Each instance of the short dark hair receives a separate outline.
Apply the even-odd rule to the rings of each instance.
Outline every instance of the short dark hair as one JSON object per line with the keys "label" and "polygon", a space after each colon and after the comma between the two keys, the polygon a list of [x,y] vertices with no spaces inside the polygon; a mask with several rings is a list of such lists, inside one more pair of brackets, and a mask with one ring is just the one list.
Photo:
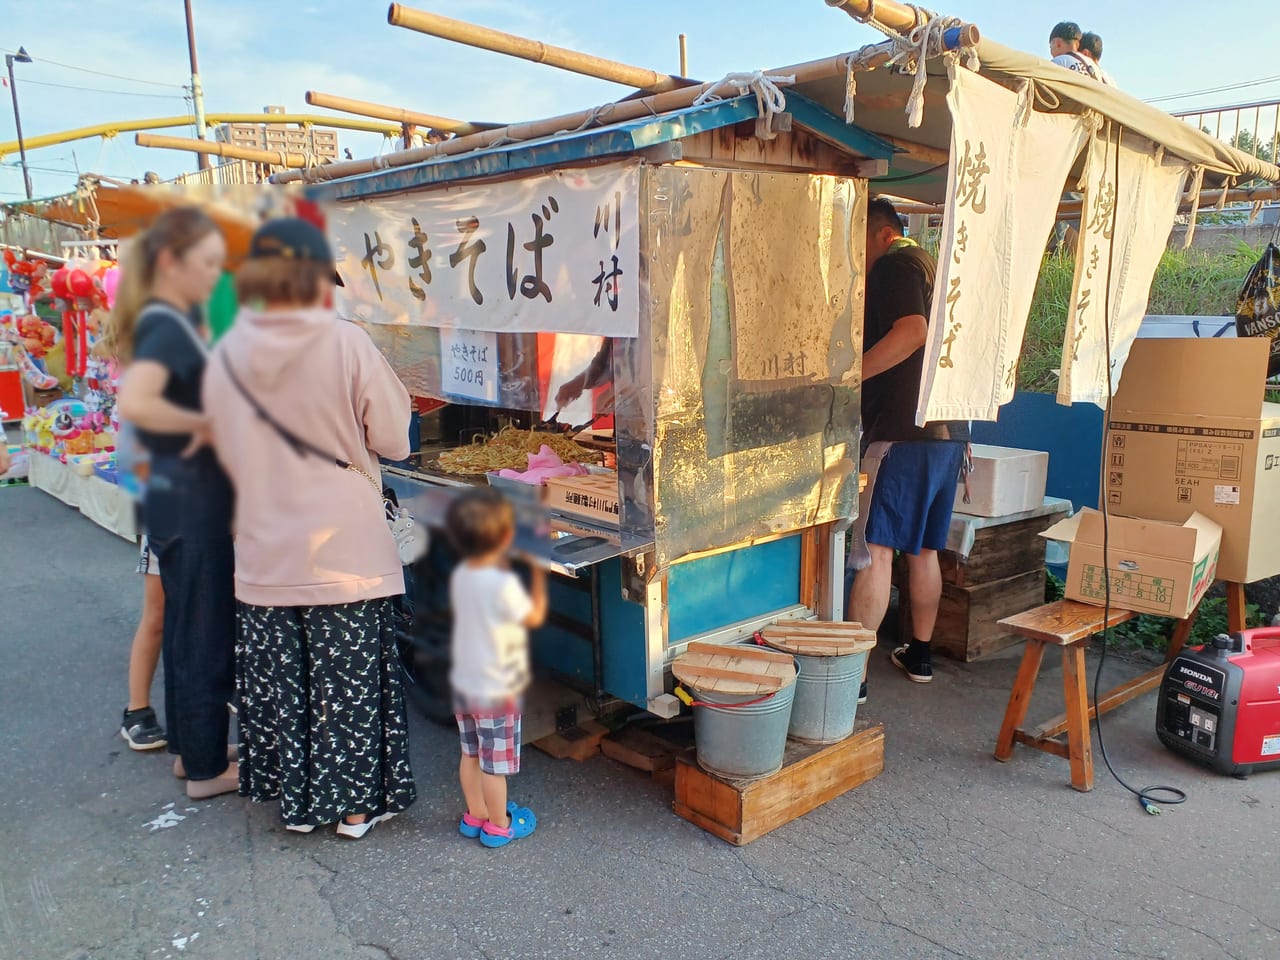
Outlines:
{"label": "short dark hair", "polygon": [[1102,56],[1103,48],[1102,38],[1096,32],[1085,32],[1080,39],[1080,49],[1087,52],[1091,55],[1095,62],[1100,62]]}
{"label": "short dark hair", "polygon": [[510,502],[497,490],[490,488],[479,488],[463,494],[451,503],[446,514],[446,529],[455,550],[465,559],[486,555],[498,549],[513,532],[515,525],[514,511]]}
{"label": "short dark hair", "polygon": [[905,227],[902,219],[892,202],[888,198],[878,197],[871,200],[868,205],[867,216],[868,229],[873,231],[886,226],[893,228],[896,234],[900,236],[905,235]]}
{"label": "short dark hair", "polygon": [[1077,42],[1081,40],[1082,33],[1081,29],[1077,23],[1068,21],[1064,21],[1055,25],[1050,34],[1050,40],[1055,39],[1060,39],[1070,42]]}

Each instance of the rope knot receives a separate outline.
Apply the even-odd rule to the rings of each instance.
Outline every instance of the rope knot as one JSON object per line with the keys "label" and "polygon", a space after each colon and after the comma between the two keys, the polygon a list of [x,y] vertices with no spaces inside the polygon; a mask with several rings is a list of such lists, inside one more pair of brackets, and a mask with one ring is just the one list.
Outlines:
{"label": "rope knot", "polygon": [[719,101],[724,98],[717,92],[720,87],[727,85],[734,87],[740,97],[751,91],[755,95],[760,119],[765,120],[769,134],[765,139],[771,139],[777,135],[772,132],[774,116],[785,111],[786,99],[781,87],[795,83],[794,75],[789,76],[773,75],[758,71],[728,74],[720,82],[709,87],[695,99],[694,106],[700,106],[706,103]]}

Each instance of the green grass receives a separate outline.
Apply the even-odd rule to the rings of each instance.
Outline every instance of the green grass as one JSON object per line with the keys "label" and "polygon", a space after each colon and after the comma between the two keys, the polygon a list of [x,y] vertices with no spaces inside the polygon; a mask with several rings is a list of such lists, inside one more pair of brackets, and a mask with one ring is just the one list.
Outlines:
{"label": "green grass", "polygon": [[[1246,275],[1262,252],[1241,242],[1235,249],[1227,251],[1169,250],[1163,255],[1154,279],[1147,313],[1156,315],[1234,316],[1236,298]],[[1045,255],[1029,317],[1019,373],[1019,388],[1033,392],[1056,393],[1064,339],[1074,276],[1074,260],[1071,254],[1061,252]]]}

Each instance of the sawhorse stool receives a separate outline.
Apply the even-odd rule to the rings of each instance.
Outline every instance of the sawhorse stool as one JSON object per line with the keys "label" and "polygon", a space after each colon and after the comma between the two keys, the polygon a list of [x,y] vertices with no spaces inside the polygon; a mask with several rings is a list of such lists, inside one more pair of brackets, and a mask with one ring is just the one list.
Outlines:
{"label": "sawhorse stool", "polygon": [[[1094,634],[1131,620],[1136,613],[1115,609],[1104,625],[1103,608],[1063,599],[999,621],[1027,642],[1010,697],[993,756],[1006,763],[1019,743],[1069,760],[1072,787],[1085,793],[1093,788],[1093,765],[1090,721],[1160,686],[1165,667],[1159,666],[1115,687],[1103,694],[1096,705],[1089,702],[1085,656],[1087,643]],[[1064,713],[1030,730],[1022,728],[1047,644],[1062,647],[1063,669]],[[1185,644],[1194,621],[1194,615],[1177,623],[1164,659],[1166,663],[1176,657]]]}

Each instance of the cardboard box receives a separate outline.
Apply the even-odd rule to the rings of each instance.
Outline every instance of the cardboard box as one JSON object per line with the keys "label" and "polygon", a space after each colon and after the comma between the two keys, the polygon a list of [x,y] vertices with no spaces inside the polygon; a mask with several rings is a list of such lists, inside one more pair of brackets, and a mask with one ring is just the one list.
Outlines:
{"label": "cardboard box", "polygon": [[[1192,511],[1180,524],[1110,515],[1106,566],[1111,578],[1111,608],[1183,619],[1189,615],[1215,580],[1222,537],[1222,527],[1203,515]],[[1077,515],[1052,526],[1041,536],[1071,544],[1065,592],[1067,598],[1101,606],[1106,602],[1106,581],[1103,568],[1104,520],[1102,513],[1086,508]]]}
{"label": "cardboard box", "polygon": [[1043,503],[1047,482],[1048,454],[1044,452],[978,444],[972,444],[972,453],[974,468],[968,479],[970,503],[964,503],[965,488],[963,484],[958,485],[954,506],[955,512],[973,516],[990,517],[1004,517],[1034,509]]}
{"label": "cardboard box", "polygon": [[1218,577],[1229,582],[1251,582],[1280,574],[1280,406],[1262,402],[1270,342],[1261,338],[1225,339],[1139,339],[1133,344],[1114,403],[1105,443],[1102,494],[1113,514],[1178,522],[1195,509],[1223,528]]}
{"label": "cardboard box", "polygon": [[548,508],[562,513],[584,518],[592,522],[616,528],[619,524],[620,514],[620,501],[617,474],[565,478],[551,478],[546,481],[545,502]]}

